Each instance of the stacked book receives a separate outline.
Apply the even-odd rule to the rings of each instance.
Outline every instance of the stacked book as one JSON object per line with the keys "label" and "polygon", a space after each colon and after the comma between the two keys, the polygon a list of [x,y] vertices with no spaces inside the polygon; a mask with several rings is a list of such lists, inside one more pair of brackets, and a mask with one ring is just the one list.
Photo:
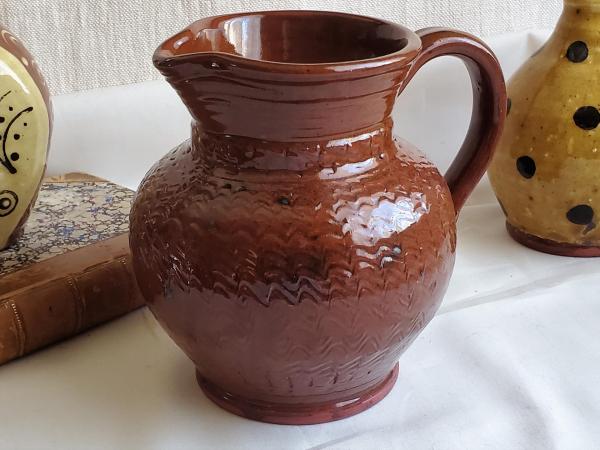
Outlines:
{"label": "stacked book", "polygon": [[43,184],[35,207],[27,223],[23,237],[13,247],[0,252],[0,364],[77,334],[89,328],[120,316],[141,306],[143,302],[133,275],[128,244],[128,219],[133,191],[103,180],[80,174],[72,174],[67,176],[46,180]]}

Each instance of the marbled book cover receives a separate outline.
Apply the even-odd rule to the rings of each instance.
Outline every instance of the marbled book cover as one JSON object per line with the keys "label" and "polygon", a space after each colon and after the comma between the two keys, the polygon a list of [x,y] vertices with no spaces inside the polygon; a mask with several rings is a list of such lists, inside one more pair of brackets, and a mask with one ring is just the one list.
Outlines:
{"label": "marbled book cover", "polygon": [[22,269],[30,265],[79,248],[126,233],[128,229],[128,217],[134,192],[113,183],[85,175],[74,174],[58,178],[45,180],[41,188],[38,199],[26,224],[23,236],[10,248],[0,252],[0,276]]}

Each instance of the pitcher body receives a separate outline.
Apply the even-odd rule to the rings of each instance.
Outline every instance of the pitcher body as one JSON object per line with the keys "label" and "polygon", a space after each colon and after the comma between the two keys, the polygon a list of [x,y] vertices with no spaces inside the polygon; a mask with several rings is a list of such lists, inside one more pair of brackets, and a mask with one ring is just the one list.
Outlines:
{"label": "pitcher body", "polygon": [[[137,278],[149,306],[159,322],[196,365],[198,382],[210,398],[230,411],[257,420],[293,424],[331,421],[362,411],[384,397],[396,381],[398,358],[434,315],[445,292],[454,263],[457,211],[485,168],[502,121],[502,83],[483,89],[493,97],[488,107],[495,127],[483,129],[477,118],[448,182],[416,148],[393,135],[391,113],[395,98],[421,63],[438,55],[424,53],[420,36],[396,25],[375,19],[334,13],[273,12],[226,16],[201,20],[164,43],[155,53],[155,64],[181,96],[193,117],[191,138],[165,156],[145,177],[134,204],[131,219],[131,245]],[[438,30],[425,32],[424,39],[456,49],[456,34]],[[473,59],[488,58],[496,77],[500,71],[491,53],[482,45]]]}

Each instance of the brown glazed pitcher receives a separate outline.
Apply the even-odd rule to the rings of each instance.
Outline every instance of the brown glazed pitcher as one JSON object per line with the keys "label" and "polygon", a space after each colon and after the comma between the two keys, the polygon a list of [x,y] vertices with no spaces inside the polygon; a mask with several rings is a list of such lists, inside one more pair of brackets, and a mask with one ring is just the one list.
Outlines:
{"label": "brown glazed pitcher", "polygon": [[[307,424],[337,420],[367,409],[388,394],[397,376],[397,360],[432,318],[444,295],[453,266],[456,242],[456,215],[488,166],[506,115],[506,95],[502,72],[492,52],[475,37],[451,30],[429,29],[415,33],[403,27],[374,18],[327,12],[278,11],[228,15],[200,20],[160,45],[153,62],[181,97],[192,115],[192,136],[153,167],[142,183],[131,213],[131,245],[137,279],[154,316],[196,365],[198,382],[208,397],[228,411],[256,420],[287,424]],[[473,117],[466,141],[445,177],[411,144],[393,136],[391,114],[396,97],[425,62],[442,55],[455,55],[465,61],[472,79],[474,98]]]}

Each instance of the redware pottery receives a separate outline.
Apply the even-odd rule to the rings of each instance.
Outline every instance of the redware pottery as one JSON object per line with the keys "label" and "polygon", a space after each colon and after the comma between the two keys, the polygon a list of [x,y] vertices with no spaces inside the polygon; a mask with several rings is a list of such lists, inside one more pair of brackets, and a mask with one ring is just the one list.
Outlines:
{"label": "redware pottery", "polygon": [[[441,301],[453,267],[456,242],[455,217],[488,165],[506,114],[506,96],[502,73],[492,52],[475,37],[451,30],[429,29],[415,33],[399,25],[372,18],[328,12],[279,11],[228,15],[200,20],[161,44],[153,61],[182,98],[193,118],[191,139],[174,149],[150,170],[141,185],[132,209],[130,241],[137,279],[150,308],[160,323],[196,365],[198,382],[208,397],[228,411],[256,420],[286,424],[306,424],[336,420],[360,412],[382,399],[391,390],[398,373],[397,359],[432,318]],[[417,149],[393,135],[390,115],[396,97],[425,62],[442,55],[455,55],[464,60],[472,77],[475,110],[466,141],[445,178]]]}
{"label": "redware pottery", "polygon": [[46,164],[52,118],[51,105],[47,86],[35,61],[19,40],[7,30],[0,26],[0,217],[0,250],[14,244],[22,232],[23,227],[39,191]]}
{"label": "redware pottery", "polygon": [[555,30],[545,45],[524,64],[509,82],[510,108],[505,130],[490,168],[490,179],[507,218],[507,225],[510,235],[520,243],[543,252],[567,256],[600,257],[600,91],[597,86],[600,69],[600,0],[565,0],[564,10]]}

